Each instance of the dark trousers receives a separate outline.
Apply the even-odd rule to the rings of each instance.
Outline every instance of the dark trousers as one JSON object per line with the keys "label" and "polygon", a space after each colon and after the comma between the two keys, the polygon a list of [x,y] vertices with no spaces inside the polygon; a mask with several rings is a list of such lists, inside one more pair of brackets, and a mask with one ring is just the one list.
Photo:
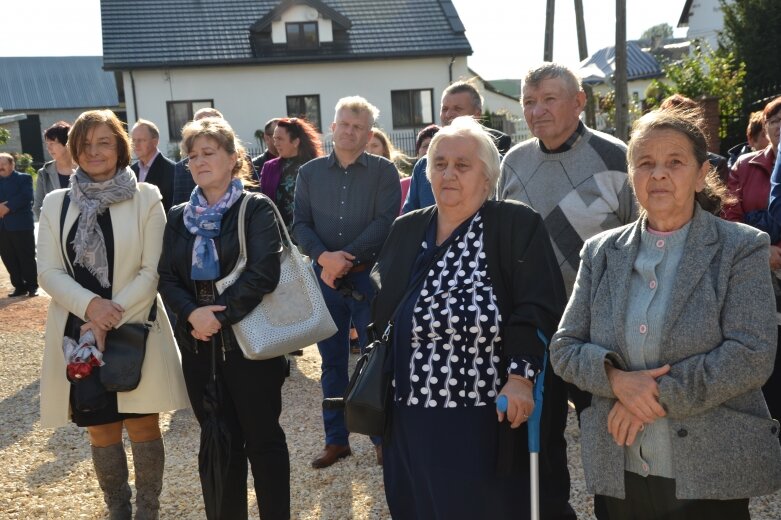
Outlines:
{"label": "dark trousers", "polygon": [[10,276],[10,280],[15,289],[33,291],[38,289],[37,276],[36,254],[34,229],[21,231],[14,231],[0,230],[0,257]]}
{"label": "dark trousers", "polygon": [[[264,520],[286,520],[290,518],[290,466],[288,449],[284,432],[279,423],[281,408],[281,388],[285,378],[286,360],[282,357],[259,361],[249,361],[237,348],[227,352],[225,361],[218,353],[218,373],[224,389],[223,413],[232,439],[228,479],[224,486],[223,501],[223,513],[219,520],[239,520],[248,518],[247,489],[247,459],[251,466],[260,515]],[[202,424],[206,416],[203,406],[203,393],[211,373],[211,346],[202,345],[197,354],[182,349],[182,366],[189,397],[197,420]]]}
{"label": "dark trousers", "polygon": [[645,477],[629,472],[625,472],[626,499],[621,499],[600,495],[595,496],[595,513],[598,520],[750,520],[749,507],[749,499],[721,500],[688,500],[675,498],[675,479],[652,476]]}
{"label": "dark trousers", "polygon": [[[360,272],[348,274],[346,278],[353,286],[355,290],[365,297],[360,301],[351,296],[344,295],[328,286],[320,279],[320,285],[326,305],[338,329],[334,335],[318,343],[318,347],[321,357],[321,384],[324,398],[343,397],[349,381],[348,364],[350,351],[349,340],[349,331],[352,323],[358,332],[361,349],[367,344],[367,329],[370,319],[370,302],[374,292],[369,276],[369,270]],[[326,444],[347,445],[349,433],[346,429],[343,410],[323,410],[323,417],[326,440]],[[319,279],[321,268],[315,264],[315,271]],[[376,445],[380,442],[380,438],[371,438]]]}

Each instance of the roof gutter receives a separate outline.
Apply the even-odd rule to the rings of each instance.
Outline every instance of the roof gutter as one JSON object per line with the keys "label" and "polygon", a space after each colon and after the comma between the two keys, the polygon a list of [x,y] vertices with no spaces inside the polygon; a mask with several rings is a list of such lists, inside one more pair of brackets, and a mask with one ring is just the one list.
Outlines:
{"label": "roof gutter", "polygon": [[138,122],[138,113],[137,102],[136,91],[133,73],[133,70],[129,70],[129,74],[131,82],[131,89],[133,102],[134,114],[134,120]]}
{"label": "roof gutter", "polygon": [[451,58],[449,65],[449,84],[453,84],[453,66],[456,58],[455,55],[452,55]]}

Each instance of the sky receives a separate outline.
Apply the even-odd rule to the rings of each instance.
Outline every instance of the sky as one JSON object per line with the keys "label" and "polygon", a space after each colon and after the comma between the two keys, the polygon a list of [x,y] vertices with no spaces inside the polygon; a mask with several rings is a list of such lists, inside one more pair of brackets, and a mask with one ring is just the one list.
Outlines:
{"label": "sky", "polygon": [[[473,55],[468,58],[468,65],[485,79],[521,78],[526,70],[543,59],[546,0],[452,0],[466,29],[466,35],[473,49]],[[99,0],[3,0],[3,13],[6,20],[34,20],[34,23],[4,23],[4,35],[0,48],[0,56],[69,56],[102,54]],[[627,0],[627,38],[638,38],[645,29],[660,23],[668,23],[675,28],[686,0]],[[615,37],[615,4],[607,0],[583,0],[589,54],[613,44]],[[579,63],[573,0],[556,0],[554,39],[554,60],[572,66]],[[685,36],[685,29],[675,29],[675,36]]]}

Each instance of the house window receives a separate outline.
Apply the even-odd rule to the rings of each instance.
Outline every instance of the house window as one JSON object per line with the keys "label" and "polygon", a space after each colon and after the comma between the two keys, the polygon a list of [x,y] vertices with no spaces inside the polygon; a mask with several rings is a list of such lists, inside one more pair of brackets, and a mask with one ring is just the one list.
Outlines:
{"label": "house window", "polygon": [[317,128],[321,133],[320,104],[320,95],[295,95],[286,97],[287,113],[288,117],[293,117],[305,119]]}
{"label": "house window", "polygon": [[319,41],[318,26],[317,22],[294,22],[290,23],[286,23],[286,34],[288,47],[291,49],[316,49],[319,45]]}
{"label": "house window", "polygon": [[433,89],[417,89],[415,90],[407,90],[391,91],[392,112],[393,128],[412,128],[425,126],[434,123],[433,102]]}
{"label": "house window", "polygon": [[167,102],[167,108],[169,135],[171,141],[181,141],[181,131],[184,125],[193,119],[193,115],[199,110],[203,108],[213,108],[214,105],[213,100],[193,100],[189,101],[171,101]]}

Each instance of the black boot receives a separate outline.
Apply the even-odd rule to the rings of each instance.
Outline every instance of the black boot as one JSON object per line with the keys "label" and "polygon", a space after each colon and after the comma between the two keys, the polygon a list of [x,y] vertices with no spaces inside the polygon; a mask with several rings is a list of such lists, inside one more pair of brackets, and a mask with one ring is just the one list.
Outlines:
{"label": "black boot", "polygon": [[163,440],[159,439],[151,441],[137,443],[131,442],[135,470],[136,504],[135,520],[157,520],[159,516],[159,496],[162,490],[165,455]]}
{"label": "black boot", "polygon": [[126,456],[122,442],[106,447],[98,447],[92,446],[92,459],[100,487],[103,492],[105,502],[108,508],[110,520],[131,520],[132,510],[130,502],[131,490],[128,481],[128,470]]}

